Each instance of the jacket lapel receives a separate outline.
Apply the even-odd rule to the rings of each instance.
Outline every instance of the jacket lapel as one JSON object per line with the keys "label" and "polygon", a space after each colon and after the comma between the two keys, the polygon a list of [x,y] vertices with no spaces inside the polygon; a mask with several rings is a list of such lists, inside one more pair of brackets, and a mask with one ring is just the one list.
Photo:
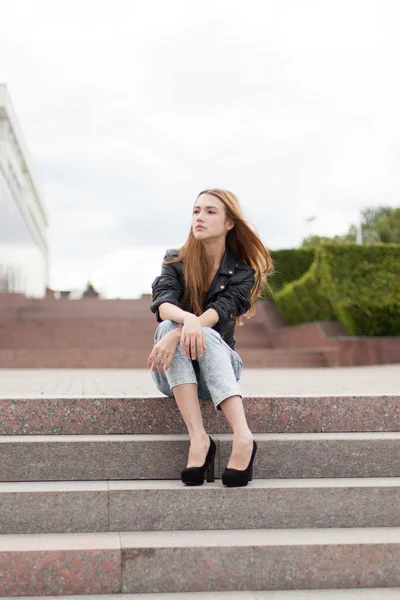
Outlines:
{"label": "jacket lapel", "polygon": [[207,293],[205,299],[204,304],[206,304],[213,295],[219,291],[223,291],[226,284],[230,277],[234,274],[235,270],[236,261],[229,252],[230,251],[226,248],[225,252],[222,259],[221,264]]}

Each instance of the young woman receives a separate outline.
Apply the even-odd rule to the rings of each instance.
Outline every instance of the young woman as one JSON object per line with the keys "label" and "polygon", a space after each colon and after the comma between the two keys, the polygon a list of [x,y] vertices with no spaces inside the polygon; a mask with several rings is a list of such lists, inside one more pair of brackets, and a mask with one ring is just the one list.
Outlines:
{"label": "young woman", "polygon": [[254,304],[267,274],[273,272],[273,264],[269,253],[252,227],[245,219],[237,197],[229,191],[218,189],[207,189],[200,193],[194,204],[190,231],[186,243],[178,250],[167,250],[160,275],[153,281],[151,309],[160,324],[155,332],[154,345],[147,364],[156,385],[163,394],[174,397],[187,427],[190,439],[190,447],[187,465],[181,473],[181,481],[188,485],[202,485],[207,473],[207,481],[214,481],[214,462],[216,445],[204,429],[200,407],[199,398],[211,398],[217,410],[222,410],[233,431],[232,452],[227,466],[222,475],[223,484],[230,487],[245,486],[252,480],[252,468],[257,446],[247,423],[238,382],[244,364],[235,349],[235,324],[242,325],[241,315],[251,316],[255,313]]}

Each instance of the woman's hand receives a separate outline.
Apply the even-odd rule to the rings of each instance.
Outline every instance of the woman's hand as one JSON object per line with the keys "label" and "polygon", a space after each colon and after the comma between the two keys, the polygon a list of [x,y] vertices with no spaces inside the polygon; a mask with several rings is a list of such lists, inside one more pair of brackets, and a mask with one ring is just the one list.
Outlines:
{"label": "woman's hand", "polygon": [[161,372],[162,370],[167,371],[170,366],[178,343],[180,338],[181,328],[180,328],[167,332],[154,346],[147,363],[147,368],[151,368],[152,371],[156,371]]}
{"label": "woman's hand", "polygon": [[203,349],[207,349],[205,341],[203,329],[199,317],[190,313],[184,317],[184,323],[182,329],[180,343],[180,349],[186,352],[186,356],[194,361],[196,358],[196,341],[197,343],[197,352],[199,357],[201,357],[203,353]]}

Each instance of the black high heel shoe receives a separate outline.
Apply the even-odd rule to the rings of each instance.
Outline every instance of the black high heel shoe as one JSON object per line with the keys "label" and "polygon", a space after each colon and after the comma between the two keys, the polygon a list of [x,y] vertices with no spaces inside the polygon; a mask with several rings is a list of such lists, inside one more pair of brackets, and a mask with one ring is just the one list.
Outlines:
{"label": "black high heel shoe", "polygon": [[225,468],[221,476],[223,484],[229,487],[240,487],[247,486],[248,482],[252,480],[253,476],[253,463],[254,459],[257,449],[257,445],[254,439],[253,442],[253,448],[251,458],[247,468],[243,470],[241,470],[230,468]]}
{"label": "black high heel shoe", "polygon": [[207,481],[208,482],[214,482],[215,478],[214,467],[214,462],[216,451],[216,444],[209,435],[210,441],[210,445],[204,464],[199,467],[187,467],[182,470],[181,477],[182,482],[187,485],[203,485],[205,476]]}

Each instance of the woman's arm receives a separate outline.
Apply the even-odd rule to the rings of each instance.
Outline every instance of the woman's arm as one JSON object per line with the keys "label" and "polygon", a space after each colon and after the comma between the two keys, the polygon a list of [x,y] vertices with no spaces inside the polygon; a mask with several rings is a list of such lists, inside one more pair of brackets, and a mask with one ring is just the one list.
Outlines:
{"label": "woman's arm", "polygon": [[[170,303],[166,302],[159,305],[159,312],[160,316],[163,321],[170,319],[178,323],[184,324],[185,318],[189,315],[193,315],[189,312],[182,309]],[[216,310],[212,308],[210,308],[203,313],[200,317],[198,317],[202,327],[212,327],[218,322],[219,318],[218,314]]]}
{"label": "woman's arm", "polygon": [[203,327],[213,327],[219,320],[219,316],[216,310],[212,308],[211,308],[202,313],[202,314],[199,318],[200,321]]}
{"label": "woman's arm", "polygon": [[199,317],[170,303],[166,302],[159,305],[159,315],[162,320],[170,319],[183,325],[174,329],[165,335],[169,335],[180,342],[180,349],[185,352],[188,358],[196,359],[197,353],[200,358],[203,353],[203,348],[207,349],[205,341],[203,327],[207,326],[211,327],[219,320],[218,313],[213,309],[208,310]]}
{"label": "woman's arm", "polygon": [[160,318],[164,321],[169,319],[178,323],[183,324],[185,316],[189,313],[177,306],[168,302],[164,302],[158,306]]}

